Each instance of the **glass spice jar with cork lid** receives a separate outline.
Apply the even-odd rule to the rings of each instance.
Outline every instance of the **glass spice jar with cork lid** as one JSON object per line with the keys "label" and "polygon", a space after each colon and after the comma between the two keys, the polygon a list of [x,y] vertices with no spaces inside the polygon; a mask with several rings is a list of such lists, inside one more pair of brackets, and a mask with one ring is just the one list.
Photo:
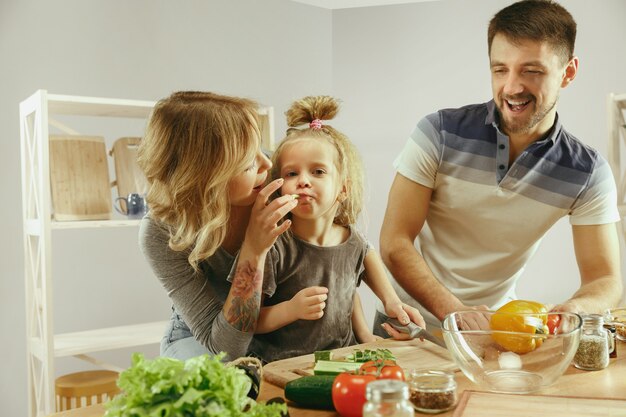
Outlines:
{"label": "glass spice jar with cork lid", "polygon": [[606,368],[609,363],[609,357],[611,337],[609,333],[603,326],[603,316],[598,314],[590,314],[582,316],[583,320],[582,329],[579,345],[575,355],[573,361],[575,367],[583,370],[600,370]]}
{"label": "glass spice jar with cork lid", "polygon": [[422,413],[434,414],[447,411],[455,407],[457,402],[457,387],[456,382],[452,373],[446,371],[434,370],[412,370],[407,380],[410,388],[410,400],[415,410]]}

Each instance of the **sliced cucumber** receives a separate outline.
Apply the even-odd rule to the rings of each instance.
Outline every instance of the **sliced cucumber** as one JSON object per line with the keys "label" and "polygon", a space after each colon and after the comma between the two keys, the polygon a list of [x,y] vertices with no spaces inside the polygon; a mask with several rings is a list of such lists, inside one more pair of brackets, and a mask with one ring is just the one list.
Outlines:
{"label": "sliced cucumber", "polygon": [[336,375],[343,372],[349,372],[357,370],[361,367],[362,363],[339,361],[332,361],[320,360],[315,363],[314,370],[314,375]]}
{"label": "sliced cucumber", "polygon": [[332,360],[333,354],[333,352],[329,350],[325,350],[321,351],[315,351],[314,354],[314,359],[316,363],[320,360],[328,360],[326,361]]}

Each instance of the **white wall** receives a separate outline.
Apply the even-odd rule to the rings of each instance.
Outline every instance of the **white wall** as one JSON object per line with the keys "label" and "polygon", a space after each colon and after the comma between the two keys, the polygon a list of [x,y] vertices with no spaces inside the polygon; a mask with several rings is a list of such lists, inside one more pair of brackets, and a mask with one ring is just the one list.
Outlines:
{"label": "white wall", "polygon": [[[420,117],[439,109],[486,101],[491,98],[486,35],[487,24],[495,13],[511,2],[490,0],[476,0],[465,2],[444,0],[424,3],[334,11],[333,16],[333,92],[344,100],[342,126],[361,150],[369,177],[369,238],[377,243],[386,204],[388,190],[394,175],[392,161],[401,149]],[[558,109],[565,128],[607,156],[607,128],[606,97],[609,92],[626,93],[626,2],[619,0],[592,2],[584,0],[562,0],[562,4],[569,9],[578,23],[578,40],[576,49],[581,61],[578,77],[561,95]],[[563,301],[578,287],[579,276],[574,257],[569,224],[565,219],[549,232],[518,286],[518,296],[553,303]],[[365,304],[373,304],[370,291],[362,291]]]}
{"label": "white wall", "polygon": [[[3,197],[0,207],[0,254],[0,329],[4,339],[1,345],[0,400],[3,415],[25,416],[27,408],[23,266],[22,244],[18,103],[40,88],[59,94],[156,100],[178,89],[200,89],[250,97],[264,104],[275,106],[278,137],[284,132],[285,123],[282,114],[292,100],[307,94],[331,92],[331,11],[282,0],[193,0],[181,2],[144,0],[124,1],[67,0],[61,1],[1,0],[0,5],[0,144],[0,185]],[[96,326],[109,326],[165,319],[169,316],[170,303],[157,281],[152,276],[137,247],[136,228],[116,230],[55,231],[53,257],[55,317],[54,324],[58,332],[77,331]],[[82,133],[104,135],[108,143],[125,134],[141,135],[143,123],[71,119],[71,125]],[[128,365],[132,349],[97,355],[120,366]],[[83,367],[82,362],[72,358],[57,360],[57,376]],[[150,355],[157,355],[158,349],[154,347],[140,349]]]}

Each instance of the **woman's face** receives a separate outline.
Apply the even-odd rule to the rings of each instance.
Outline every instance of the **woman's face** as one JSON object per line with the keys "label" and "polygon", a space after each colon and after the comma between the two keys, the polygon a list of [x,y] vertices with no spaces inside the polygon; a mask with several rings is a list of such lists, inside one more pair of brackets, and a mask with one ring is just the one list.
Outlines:
{"label": "woman's face", "polygon": [[238,174],[231,179],[228,186],[229,198],[232,206],[248,206],[254,203],[259,191],[264,187],[268,175],[268,171],[271,167],[271,162],[259,148],[253,158],[251,158],[244,171]]}

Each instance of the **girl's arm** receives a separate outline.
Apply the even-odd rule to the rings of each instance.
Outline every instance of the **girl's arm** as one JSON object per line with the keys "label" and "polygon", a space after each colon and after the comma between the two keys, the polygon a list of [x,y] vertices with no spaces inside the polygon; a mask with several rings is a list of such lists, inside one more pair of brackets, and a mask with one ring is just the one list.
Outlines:
{"label": "girl's arm", "polygon": [[326,287],[313,286],[302,289],[291,299],[275,305],[267,307],[262,307],[260,313],[255,333],[259,334],[268,333],[283,327],[300,319],[305,320],[316,320],[322,317],[328,290]]}
{"label": "girl's arm", "polygon": [[353,299],[352,324],[353,330],[355,334],[356,338],[359,343],[366,343],[375,341],[381,339],[380,337],[376,336],[371,332],[367,323],[365,317],[362,307],[362,304],[358,292],[355,292]]}
{"label": "girl's arm", "polygon": [[[365,273],[365,282],[382,302],[385,308],[385,312],[387,316],[397,318],[402,324],[407,324],[411,321],[422,327],[426,326],[423,318],[417,309],[406,304],[401,301],[388,279],[384,265],[380,256],[375,250],[370,249],[367,254],[364,261]],[[385,325],[385,329],[389,334],[395,338],[401,338],[400,333],[389,326]]]}

